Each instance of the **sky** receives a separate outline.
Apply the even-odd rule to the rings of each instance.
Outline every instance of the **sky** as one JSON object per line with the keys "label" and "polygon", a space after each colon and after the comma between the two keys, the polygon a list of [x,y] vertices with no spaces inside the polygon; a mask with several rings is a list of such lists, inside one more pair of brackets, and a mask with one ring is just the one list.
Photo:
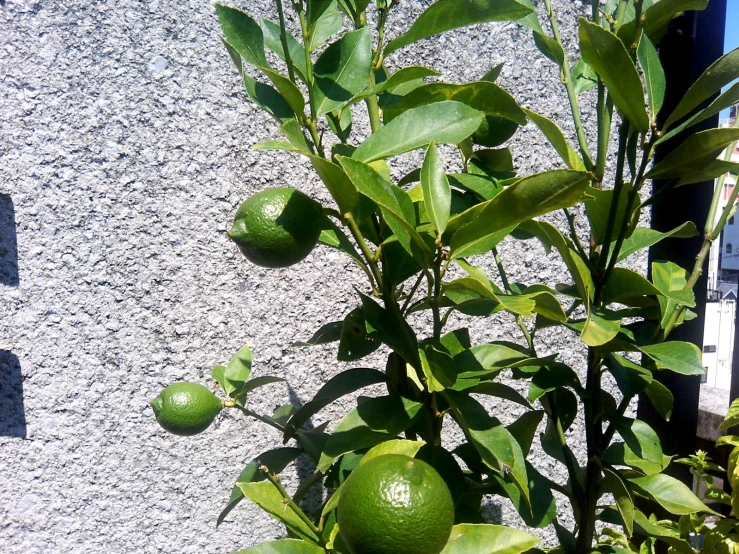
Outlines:
{"label": "sky", "polygon": [[[739,0],[727,0],[726,26],[724,44],[724,54],[735,48],[739,47]],[[728,118],[729,114],[729,109],[722,111],[719,116],[721,120]]]}

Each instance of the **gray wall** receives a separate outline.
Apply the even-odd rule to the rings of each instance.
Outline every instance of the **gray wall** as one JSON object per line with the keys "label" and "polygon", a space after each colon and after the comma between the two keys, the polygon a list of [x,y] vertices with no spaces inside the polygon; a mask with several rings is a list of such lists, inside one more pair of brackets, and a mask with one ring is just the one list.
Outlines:
{"label": "gray wall", "polygon": [[[322,383],[345,366],[336,362],[332,346],[298,351],[289,344],[308,337],[319,325],[342,317],[358,303],[351,286],[364,286],[363,274],[337,253],[319,246],[305,262],[286,270],[264,270],[247,264],[224,235],[236,206],[248,195],[268,187],[290,184],[326,202],[328,197],[305,162],[293,154],[250,151],[251,143],[278,136],[271,119],[248,103],[219,37],[213,7],[205,0],[0,0],[0,461],[0,551],[10,553],[224,553],[282,536],[282,528],[245,501],[217,531],[214,524],[236,477],[249,459],[281,442],[270,428],[229,413],[222,415],[208,432],[193,438],[171,437],[157,426],[147,402],[168,383],[189,379],[213,385],[208,372],[247,342],[255,351],[254,374],[286,377],[289,386],[276,385],[254,398],[253,409],[269,413],[277,404],[306,402]],[[554,67],[535,50],[529,32],[513,24],[489,24],[453,33],[408,48],[403,61],[430,65],[454,81],[477,79],[497,62],[507,62],[500,81],[526,105],[558,120],[571,136],[567,105]],[[505,243],[502,253],[516,279],[554,283],[564,279],[564,264],[535,244]],[[524,173],[555,167],[559,162],[534,129],[523,129],[513,143],[516,165]],[[507,319],[473,322],[474,340],[518,339]],[[563,360],[581,364],[582,355],[571,335],[549,335],[541,350],[564,350]],[[430,2],[410,0],[394,11],[389,34],[395,36]],[[573,43],[575,16],[585,9],[579,3],[559,2],[566,40]],[[509,505],[491,499],[490,513],[514,524],[518,520]],[[272,1],[239,2],[257,16],[271,15]],[[409,155],[392,168],[397,177],[420,158]],[[349,403],[321,412],[315,422],[343,414]],[[535,449],[535,464],[551,474],[552,462]],[[289,487],[310,467],[287,470]],[[516,413],[501,404],[496,413],[508,423]],[[379,355],[365,363],[381,364]]]}

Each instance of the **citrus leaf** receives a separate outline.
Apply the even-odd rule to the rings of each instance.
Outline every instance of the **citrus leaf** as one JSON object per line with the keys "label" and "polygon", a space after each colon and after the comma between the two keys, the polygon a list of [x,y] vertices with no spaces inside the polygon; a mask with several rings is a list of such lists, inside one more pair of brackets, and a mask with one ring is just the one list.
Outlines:
{"label": "citrus leaf", "polygon": [[343,18],[337,9],[335,2],[326,2],[325,0],[321,2],[311,2],[312,5],[322,4],[321,8],[323,10],[320,14],[310,26],[311,28],[310,39],[308,47],[310,52],[312,52],[340,30],[343,23]]}
{"label": "citrus leaf", "polygon": [[657,537],[662,541],[668,544],[677,552],[684,554],[694,554],[695,551],[687,540],[682,539],[677,531],[661,525],[657,524],[655,517],[654,520],[648,518],[639,510],[634,510],[634,522],[640,529],[640,534],[652,537]]}
{"label": "citrus leaf", "polygon": [[[287,465],[294,461],[302,452],[300,448],[289,448],[285,447],[268,451],[256,457],[248,463],[237,479],[237,482],[252,482],[266,480],[266,474],[260,470],[260,466],[267,466],[272,473],[277,474],[281,473]],[[221,524],[233,509],[244,497],[243,493],[238,486],[234,486],[231,492],[228,504],[220,514],[217,520],[217,526]]]}
{"label": "citrus leaf", "polygon": [[484,382],[470,388],[466,389],[467,392],[496,397],[511,401],[532,410],[533,409],[530,403],[517,391],[511,387],[502,383],[488,382]]}
{"label": "citrus leaf", "polygon": [[297,147],[291,143],[287,141],[279,140],[267,140],[255,144],[250,147],[256,150],[280,150],[285,151],[304,152],[301,148]]}
{"label": "citrus leaf", "polygon": [[644,391],[653,381],[652,373],[648,369],[644,368],[617,354],[611,353],[607,362],[607,366],[614,377],[619,388],[625,397],[632,397]]}
{"label": "citrus leaf", "polygon": [[721,90],[721,88],[735,80],[739,74],[739,48],[735,48],[721,57],[708,67],[700,77],[693,83],[677,106],[666,120],[663,126],[664,130],[668,129],[675,123],[715,93]]}
{"label": "citrus leaf", "polygon": [[[614,200],[614,190],[599,190],[595,189],[588,192],[594,197],[585,201],[586,214],[591,227],[592,237],[596,245],[601,245],[606,238],[607,224],[609,218],[611,205]],[[629,183],[625,183],[621,190],[618,200],[616,216],[614,219],[613,229],[621,229],[625,223],[631,220],[636,209],[635,205],[627,212],[629,201],[629,197],[632,187]]]}
{"label": "citrus leaf", "polygon": [[337,341],[340,339],[343,326],[343,321],[333,321],[322,326],[306,341],[299,341],[292,344],[292,346],[299,347],[319,345]]}
{"label": "citrus leaf", "polygon": [[340,166],[330,161],[315,155],[310,155],[309,158],[314,168],[331,195],[336,202],[342,214],[353,212],[358,203],[358,195],[354,186],[349,178]]}
{"label": "citrus leaf", "polygon": [[262,386],[274,383],[280,382],[284,382],[286,380],[283,378],[272,376],[261,376],[250,380],[245,384],[239,392],[239,396],[241,397],[245,394],[253,390]]}
{"label": "citrus leaf", "polygon": [[392,454],[402,455],[413,458],[426,443],[418,441],[414,441],[402,439],[397,439],[384,442],[371,448],[362,458],[356,467],[359,467],[372,459],[383,455]]}
{"label": "citrus leaf", "polygon": [[573,68],[572,73],[573,86],[575,94],[579,97],[584,92],[598,85],[598,77],[594,70],[587,64],[583,58],[580,58]]}
{"label": "citrus leaf", "polygon": [[734,426],[739,425],[739,399],[735,399],[731,404],[723,422],[719,425],[718,430],[723,431],[727,430]]}
{"label": "citrus leaf", "polygon": [[478,524],[458,524],[453,527],[448,543],[441,554],[468,554],[473,552],[477,554],[519,554],[527,551],[537,544],[541,539],[528,533],[502,525]]}
{"label": "citrus leaf", "polygon": [[564,59],[565,55],[562,46],[553,38],[538,30],[534,30],[533,33],[534,43],[542,54],[560,67],[562,67],[564,63]]}
{"label": "citrus leaf", "polygon": [[418,344],[415,334],[409,324],[403,319],[398,320],[371,298],[360,293],[365,321],[368,330],[372,336],[377,336],[383,343],[387,345],[410,363],[418,362]]}
{"label": "citrus leaf", "polygon": [[637,58],[644,74],[647,92],[649,111],[651,115],[650,122],[654,123],[663,103],[665,94],[666,84],[664,71],[660,62],[658,53],[654,45],[646,35],[642,35],[637,51]]}
{"label": "citrus leaf", "polygon": [[326,443],[317,467],[318,471],[324,472],[330,467],[334,460],[343,454],[374,446],[389,439],[394,438],[413,424],[423,405],[417,402],[396,395],[367,399],[342,419]]}
{"label": "citrus leaf", "polygon": [[718,128],[699,132],[689,137],[668,154],[649,171],[645,177],[651,179],[680,178],[686,173],[697,170],[715,160],[726,147],[739,139],[739,129],[733,128]]}
{"label": "citrus leaf", "polygon": [[305,99],[299,88],[290,80],[277,72],[267,68],[262,68],[263,73],[268,77],[278,91],[286,101],[292,110],[297,115],[304,115]]}
{"label": "citrus leaf", "polygon": [[602,298],[604,305],[612,303],[619,303],[631,305],[627,302],[631,299],[654,295],[661,296],[662,292],[645,278],[640,274],[628,269],[618,267],[613,269],[612,276],[608,281],[602,292]]}
{"label": "citrus leaf", "polygon": [[234,355],[224,370],[225,391],[230,397],[237,396],[245,384],[251,374],[252,354],[251,350],[247,344]]}
{"label": "citrus leaf", "polygon": [[[506,427],[517,440],[521,446],[524,456],[528,456],[539,425],[545,412],[542,410],[535,410],[524,412],[517,420]],[[531,471],[528,471],[530,478],[532,474]]]}
{"label": "citrus leaf", "polygon": [[654,464],[661,464],[663,460],[663,454],[660,443],[659,438],[653,429],[646,423],[640,420],[622,417],[613,420],[614,426],[625,443],[634,454],[640,458]]}
{"label": "citrus leaf", "polygon": [[237,485],[241,490],[244,495],[274,518],[282,523],[292,532],[296,535],[306,540],[318,543],[319,539],[306,523],[299,517],[295,511],[283,502],[284,498],[274,484],[268,481],[248,482],[237,482]]}
{"label": "citrus leaf", "polygon": [[603,470],[604,481],[606,486],[613,496],[618,510],[621,516],[628,536],[630,537],[633,533],[634,505],[633,499],[630,491],[627,485],[617,471],[604,467]]}
{"label": "citrus leaf", "polygon": [[325,554],[325,550],[319,546],[312,543],[297,539],[281,539],[264,543],[242,550],[231,553],[233,554]]}
{"label": "citrus leaf", "polygon": [[692,289],[686,289],[687,281],[689,276],[687,271],[676,264],[672,262],[652,262],[652,279],[656,287],[660,292],[658,299],[662,316],[660,325],[664,328],[674,310],[679,306],[695,307],[695,295]]}
{"label": "citrus leaf", "polygon": [[654,379],[644,391],[655,409],[666,421],[670,420],[673,411],[674,403],[674,398],[672,393],[665,385]]}
{"label": "citrus leaf", "polygon": [[[617,261],[621,261],[634,253],[646,248],[650,247],[664,239],[672,237],[677,238],[690,238],[698,235],[697,228],[693,222],[686,222],[668,232],[662,232],[652,229],[639,227],[635,229],[631,236],[624,240]],[[615,243],[611,243],[611,251],[615,247]]]}
{"label": "citrus leaf", "polygon": [[364,89],[343,105],[342,109],[368,98],[382,93],[388,91],[392,91],[401,85],[427,77],[432,77],[442,75],[439,72],[422,66],[410,66],[401,69],[389,76],[386,80],[375,85]]}
{"label": "citrus leaf", "polygon": [[501,117],[515,122],[521,125],[526,124],[526,118],[523,110],[513,96],[500,86],[488,81],[479,81],[465,84],[435,83],[430,83],[417,88],[384,110],[384,119],[386,124],[410,109],[444,101],[456,101],[482,112],[486,115]]}
{"label": "citrus leaf", "polygon": [[437,0],[418,17],[406,33],[388,43],[383,51],[385,56],[407,45],[422,39],[450,30],[474,24],[496,21],[516,20],[524,17],[533,12],[533,10],[513,0]]}
{"label": "citrus leaf", "polygon": [[512,478],[524,497],[526,502],[530,504],[530,491],[524,456],[521,447],[511,434],[498,419],[491,416],[479,402],[464,392],[459,392],[452,390],[446,390],[443,394],[451,404],[454,415],[487,466]]}
{"label": "citrus leaf", "polygon": [[339,227],[335,225],[332,221],[328,220],[328,228],[322,229],[319,239],[319,243],[335,248],[347,254],[359,265],[366,268],[364,260],[355,249],[352,243]]}
{"label": "citrus leaf", "polygon": [[452,357],[447,353],[437,350],[430,346],[418,349],[422,369],[428,383],[428,387],[431,392],[440,392],[446,388],[450,388],[454,386],[457,377]]}
{"label": "citrus leaf", "polygon": [[[707,7],[708,0],[661,0],[654,3],[646,9],[642,15],[642,28],[644,32],[654,44],[658,44],[673,19],[682,12],[690,10],[703,10]],[[636,23],[632,21],[623,25],[619,31],[619,37],[628,45],[635,41]]]}
{"label": "citrus leaf", "polygon": [[483,117],[482,113],[462,103],[453,101],[442,101],[413,108],[403,113],[366,139],[357,149],[352,157],[357,160],[367,162],[386,158],[426,146],[432,141],[441,144],[457,144],[473,133],[481,124]]}
{"label": "citrus leaf", "polygon": [[343,322],[337,356],[338,361],[352,361],[360,359],[364,357],[378,349],[381,343],[377,338],[370,336],[366,326],[364,314],[362,308],[356,308],[349,313],[345,318]]}
{"label": "citrus leaf", "polygon": [[369,26],[359,30],[346,33],[342,38],[332,44],[326,49],[315,63],[313,92],[316,112],[319,117],[341,106],[370,84],[370,77],[372,53],[371,33]]}
{"label": "citrus leaf", "polygon": [[[267,48],[276,54],[282,59],[286,59],[281,39],[281,29],[279,25],[267,19],[262,19],[261,24],[264,42]],[[305,77],[306,73],[305,52],[303,47],[291,33],[286,30],[286,34],[290,59],[296,72],[304,83],[306,81]]]}
{"label": "citrus leaf", "polygon": [[264,43],[262,30],[258,23],[243,11],[217,3],[214,6],[223,32],[226,40],[247,62],[259,68],[270,68],[264,53]]}
{"label": "citrus leaf", "polygon": [[709,508],[684,484],[678,480],[665,474],[655,474],[642,477],[630,478],[629,482],[636,486],[641,492],[658,503],[669,512],[678,515],[685,515],[697,512],[716,513]]}
{"label": "citrus leaf", "polygon": [[525,113],[544,135],[569,168],[581,171],[586,170],[582,160],[575,150],[570,146],[560,128],[551,120],[536,112],[524,108]]}
{"label": "citrus leaf", "polygon": [[707,165],[700,167],[681,175],[678,181],[675,185],[675,188],[686,185],[696,183],[701,183],[712,180],[724,174],[728,173],[739,174],[739,163],[717,159],[710,162]]}
{"label": "citrus leaf", "polygon": [[663,369],[668,369],[677,373],[685,375],[704,375],[705,369],[702,364],[700,349],[695,345],[690,343],[679,341],[669,341],[652,345],[642,346],[638,349],[656,362],[658,368]]}
{"label": "citrus leaf", "polygon": [[501,192],[492,199],[484,204],[477,219],[459,229],[453,236],[451,242],[451,258],[459,258],[484,253],[489,249],[489,238],[495,233],[505,228],[554,210],[573,205],[582,199],[590,179],[590,174],[572,170],[553,170],[523,178]]}
{"label": "citrus leaf", "polygon": [[581,17],[579,27],[579,37],[582,56],[586,63],[594,69],[606,86],[616,106],[640,133],[646,133],[649,128],[649,119],[644,106],[644,96],[641,80],[629,53],[619,38],[609,31]]}
{"label": "citrus leaf", "polygon": [[444,172],[443,162],[433,140],[427,150],[420,176],[425,208],[440,237],[444,233],[449,217],[451,206],[451,189],[447,178]]}

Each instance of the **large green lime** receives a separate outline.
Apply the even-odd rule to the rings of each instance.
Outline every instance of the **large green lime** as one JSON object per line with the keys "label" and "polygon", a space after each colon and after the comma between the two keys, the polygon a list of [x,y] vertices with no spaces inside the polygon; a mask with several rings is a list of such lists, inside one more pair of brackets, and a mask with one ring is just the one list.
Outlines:
{"label": "large green lime", "polygon": [[222,402],[209,389],[200,384],[188,382],[179,382],[168,386],[154,399],[150,403],[159,424],[166,430],[174,434],[187,436],[197,434],[208,428],[222,408]]}
{"label": "large green lime", "polygon": [[273,268],[290,266],[304,259],[316,245],[320,234],[323,216],[321,206],[309,197],[296,189],[283,187],[264,190],[253,195],[243,202],[236,212],[233,225],[228,235],[239,247],[244,256],[253,263],[260,266]]}
{"label": "large green lime", "polygon": [[341,537],[353,554],[437,554],[442,551],[448,540],[454,521],[454,507],[451,495],[444,481],[434,468],[425,462],[402,455],[388,454],[373,459],[357,467],[343,485],[338,505],[337,518]]}

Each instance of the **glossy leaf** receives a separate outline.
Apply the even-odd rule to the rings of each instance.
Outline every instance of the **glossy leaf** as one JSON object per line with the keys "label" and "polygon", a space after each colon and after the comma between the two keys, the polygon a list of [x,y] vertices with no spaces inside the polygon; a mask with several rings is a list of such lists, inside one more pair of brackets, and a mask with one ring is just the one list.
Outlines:
{"label": "glossy leaf", "polygon": [[573,86],[575,94],[579,96],[584,92],[598,85],[598,77],[595,71],[587,64],[583,58],[580,58],[573,68],[572,73]]}
{"label": "glossy leaf", "polygon": [[232,553],[233,554],[325,554],[325,550],[315,544],[305,541],[297,539],[278,539],[280,540],[271,541],[264,543],[242,550]]}
{"label": "glossy leaf", "polygon": [[702,362],[701,351],[696,345],[690,343],[678,341],[670,341],[651,345],[640,346],[640,350],[655,362],[658,368],[663,369],[667,369],[685,375],[703,375],[705,372]]}
{"label": "glossy leaf", "polygon": [[641,492],[654,500],[670,513],[681,515],[685,515],[697,512],[715,513],[698,499],[688,487],[680,481],[666,474],[655,474],[642,477],[630,478],[630,482],[641,490]]}
{"label": "glossy leaf", "polygon": [[318,471],[325,472],[331,465],[336,458],[346,453],[374,446],[389,439],[391,439],[411,426],[423,405],[405,398],[395,395],[368,399],[350,412],[339,423],[327,442],[317,467]]}
{"label": "glossy leaf", "polygon": [[686,289],[687,281],[689,277],[688,272],[679,266],[671,262],[652,262],[652,278],[655,285],[661,293],[658,299],[662,316],[660,325],[664,328],[674,310],[679,306],[695,307],[695,295],[692,289]]}
{"label": "glossy leaf", "polygon": [[310,39],[308,47],[311,52],[323,44],[332,36],[341,30],[343,19],[336,7],[335,2],[326,2],[326,0],[322,0],[319,2],[308,2],[313,5],[322,4],[322,13],[312,22],[309,21],[311,29]]}
{"label": "glossy leaf", "polygon": [[425,444],[424,442],[399,439],[386,441],[371,448],[362,458],[359,462],[356,467],[360,466],[377,457],[390,454],[402,455],[413,458]]}
{"label": "glossy leaf", "polygon": [[535,30],[533,33],[534,43],[542,54],[560,67],[564,64],[565,55],[561,45],[553,38],[540,31]]}
{"label": "glossy leaf", "polygon": [[249,63],[259,68],[270,68],[264,53],[264,42],[262,30],[258,23],[247,14],[241,10],[220,4],[214,5],[226,41]]}
{"label": "glossy leaf", "polygon": [[739,400],[735,399],[731,404],[725,417],[723,422],[719,425],[718,430],[723,431],[727,430],[734,426],[739,425]]}
{"label": "glossy leaf", "polygon": [[[287,465],[294,461],[302,452],[299,448],[289,448],[285,447],[268,451],[258,456],[248,463],[239,476],[236,481],[242,483],[249,482],[262,481],[266,478],[266,474],[260,470],[260,466],[267,466],[272,473],[277,474],[281,473]],[[231,492],[228,504],[217,518],[217,526],[221,524],[233,509],[244,497],[243,493],[238,486],[234,486]]]}
{"label": "glossy leaf", "polygon": [[701,76],[693,83],[677,106],[664,123],[663,129],[668,129],[675,123],[688,114],[697,106],[717,92],[724,86],[734,81],[739,73],[739,48],[735,48],[721,57],[707,68]]}
{"label": "glossy leaf", "polygon": [[344,105],[353,104],[371,96],[380,94],[387,91],[391,92],[401,85],[428,77],[433,77],[441,75],[439,72],[422,66],[408,66],[400,69],[396,72],[390,75],[386,80],[376,84],[363,90]]}
{"label": "glossy leaf", "polygon": [[653,381],[652,373],[646,369],[626,358],[612,352],[607,363],[608,367],[624,397],[632,397],[644,391]]}
{"label": "glossy leaf", "polygon": [[366,368],[357,368],[344,371],[328,380],[319,390],[312,399],[294,412],[285,426],[284,439],[288,438],[307,421],[326,406],[346,395],[371,385],[385,382],[385,374],[377,370]]}
{"label": "glossy leaf", "polygon": [[588,311],[586,320],[580,336],[581,340],[589,346],[600,346],[607,343],[617,336],[621,325],[621,318],[609,311],[588,307]]}
{"label": "glossy leaf", "polygon": [[506,428],[502,425],[498,419],[491,417],[482,405],[468,394],[447,389],[443,394],[452,406],[455,416],[486,465],[495,470],[510,475],[528,502],[530,494],[524,456],[519,444]]}
{"label": "glossy leaf", "polygon": [[319,243],[326,245],[341,251],[349,255],[359,266],[366,267],[364,260],[356,250],[352,243],[339,227],[332,222],[328,220],[326,228],[322,229],[319,239]]}
{"label": "glossy leaf", "polygon": [[338,361],[351,361],[360,359],[375,351],[380,345],[380,340],[370,335],[367,329],[363,310],[360,308],[356,308],[349,313],[344,320],[341,333],[337,357]]}
{"label": "glossy leaf", "polygon": [[[677,238],[691,238],[698,235],[697,228],[693,222],[686,222],[668,232],[662,232],[652,229],[639,227],[635,229],[631,236],[624,240],[617,261],[621,261],[634,253],[646,248],[650,247],[664,239],[672,237]],[[611,245],[613,250],[614,244]]]}
{"label": "glossy leaf", "polygon": [[716,178],[727,173],[731,173],[735,174],[739,173],[739,163],[717,159],[705,165],[697,168],[689,172],[682,174],[675,186],[677,187],[695,183],[704,183],[708,181],[712,181]]}
{"label": "glossy leaf", "polygon": [[551,362],[550,358],[537,359],[532,357],[525,348],[513,343],[498,342],[486,344],[477,345],[454,356],[454,361],[460,377],[473,377],[488,376],[507,368],[519,367],[523,365],[540,366]]}
{"label": "glossy leaf", "polygon": [[617,472],[608,468],[604,468],[603,471],[604,482],[613,496],[618,510],[621,516],[628,536],[633,535],[634,503],[631,493],[627,485]]}
{"label": "glossy leaf", "polygon": [[563,160],[568,167],[575,170],[584,171],[585,169],[584,163],[578,154],[569,144],[560,128],[551,120],[533,111],[524,108],[524,111],[527,116],[541,131]]}
{"label": "glossy leaf", "polygon": [[530,403],[517,391],[511,387],[502,383],[490,382],[485,382],[465,390],[470,393],[482,394],[500,398],[516,403],[529,409],[533,409]]}
{"label": "glossy leaf", "polygon": [[464,104],[453,101],[444,101],[413,108],[403,113],[366,139],[357,149],[352,157],[357,160],[368,162],[393,156],[426,146],[433,141],[439,144],[457,144],[469,136],[479,127],[483,117],[482,113]]}
{"label": "glossy leaf", "polygon": [[340,166],[318,156],[312,155],[309,157],[314,168],[337,204],[342,214],[353,212],[357,205],[358,201],[358,195],[356,189],[349,178]]}
{"label": "glossy leaf", "polygon": [[645,278],[640,274],[628,269],[616,267],[612,272],[611,277],[603,289],[602,298],[604,304],[619,303],[630,305],[630,300],[636,299],[640,299],[645,296],[661,296],[662,292]]}
{"label": "glossy leaf", "polygon": [[637,52],[638,60],[643,72],[646,85],[650,117],[650,122],[654,123],[663,103],[665,94],[666,84],[664,71],[660,62],[658,53],[654,45],[647,35],[643,35],[640,40]]}
{"label": "glossy leaf", "polygon": [[384,51],[385,56],[407,45],[422,39],[450,30],[474,24],[496,21],[516,20],[526,16],[534,10],[512,0],[437,0],[418,17],[406,33],[388,43]]}
{"label": "glossy leaf", "polygon": [[301,91],[292,81],[278,73],[268,68],[262,68],[263,73],[267,76],[288,104],[293,112],[299,116],[304,114],[305,100]]}
{"label": "glossy leaf", "polygon": [[489,116],[496,116],[511,120],[523,126],[526,122],[525,113],[513,96],[500,86],[488,81],[480,81],[464,84],[436,83],[427,84],[414,90],[395,103],[385,109],[384,116],[386,124],[411,109],[444,101],[456,101],[475,109]]}
{"label": "glossy leaf", "polygon": [[274,484],[268,481],[260,481],[256,482],[237,482],[237,486],[241,489],[242,493],[253,502],[274,518],[282,523],[293,533],[301,538],[317,543],[319,539],[306,523],[287,505],[283,501],[283,497]]}
{"label": "glossy leaf", "polygon": [[519,554],[527,551],[537,544],[541,539],[528,533],[504,525],[476,524],[458,524],[453,527],[449,540],[441,554],[468,554],[472,552],[476,554]]}
{"label": "glossy leaf", "polygon": [[[614,200],[614,190],[599,190],[595,189],[588,192],[593,198],[585,201],[586,212],[591,228],[592,237],[596,245],[601,245],[606,238],[607,224],[610,213],[611,205]],[[618,199],[618,204],[613,227],[614,231],[620,229],[631,220],[636,209],[636,205],[627,211],[629,202],[628,198],[631,191],[631,185],[627,183],[622,188],[621,193]]]}
{"label": "glossy leaf", "polygon": [[420,175],[425,207],[426,211],[440,237],[446,229],[451,207],[451,189],[445,173],[443,161],[434,142],[431,142],[427,150]]}
{"label": "glossy leaf", "polygon": [[646,395],[649,399],[655,410],[668,422],[671,418],[674,406],[674,398],[672,393],[665,385],[654,379],[645,390]]}
{"label": "glossy leaf", "polygon": [[579,28],[580,45],[582,56],[586,63],[594,69],[606,86],[616,106],[641,134],[647,132],[649,128],[649,119],[644,106],[644,95],[640,77],[630,55],[619,38],[609,31],[581,17]]}
{"label": "glossy leaf", "polygon": [[[533,410],[524,413],[515,421],[507,426],[510,433],[516,438],[520,445],[525,457],[528,457],[537,430],[544,414],[544,410]],[[531,476],[531,471],[529,471],[529,476]]]}
{"label": "glossy leaf", "polygon": [[[261,25],[265,45],[282,59],[286,59],[281,39],[281,30],[279,25],[269,20],[263,19]],[[306,81],[305,76],[306,73],[305,52],[303,47],[293,35],[286,31],[286,35],[288,46],[288,54],[295,70],[301,80]]]}
{"label": "glossy leaf", "polygon": [[440,392],[446,388],[454,387],[457,377],[453,360],[450,355],[430,346],[419,349],[419,355],[421,362],[421,366],[427,380],[430,392]]}
{"label": "glossy leaf", "polygon": [[247,344],[234,355],[224,370],[225,392],[232,397],[238,394],[244,386],[246,382],[251,374],[252,352]]}
{"label": "glossy leaf", "polygon": [[485,204],[477,219],[458,230],[451,239],[451,256],[456,259],[486,252],[489,248],[489,239],[495,233],[507,227],[548,212],[575,204],[582,199],[590,179],[589,173],[570,170],[555,170],[523,178],[497,195]]}
{"label": "glossy leaf", "polygon": [[726,147],[733,142],[739,140],[739,129],[733,128],[718,128],[694,133],[668,154],[647,173],[646,178],[655,179],[679,178],[684,174],[699,168],[715,160]]}
{"label": "glossy leaf", "polygon": [[316,111],[318,116],[325,114],[341,106],[370,84],[370,78],[372,51],[371,34],[369,26],[359,30],[346,33],[343,37],[328,47],[315,63],[313,92]]}
{"label": "glossy leaf", "polygon": [[370,334],[377,337],[410,363],[418,362],[418,344],[415,334],[409,324],[404,319],[398,320],[371,298],[360,293],[366,325]]}

